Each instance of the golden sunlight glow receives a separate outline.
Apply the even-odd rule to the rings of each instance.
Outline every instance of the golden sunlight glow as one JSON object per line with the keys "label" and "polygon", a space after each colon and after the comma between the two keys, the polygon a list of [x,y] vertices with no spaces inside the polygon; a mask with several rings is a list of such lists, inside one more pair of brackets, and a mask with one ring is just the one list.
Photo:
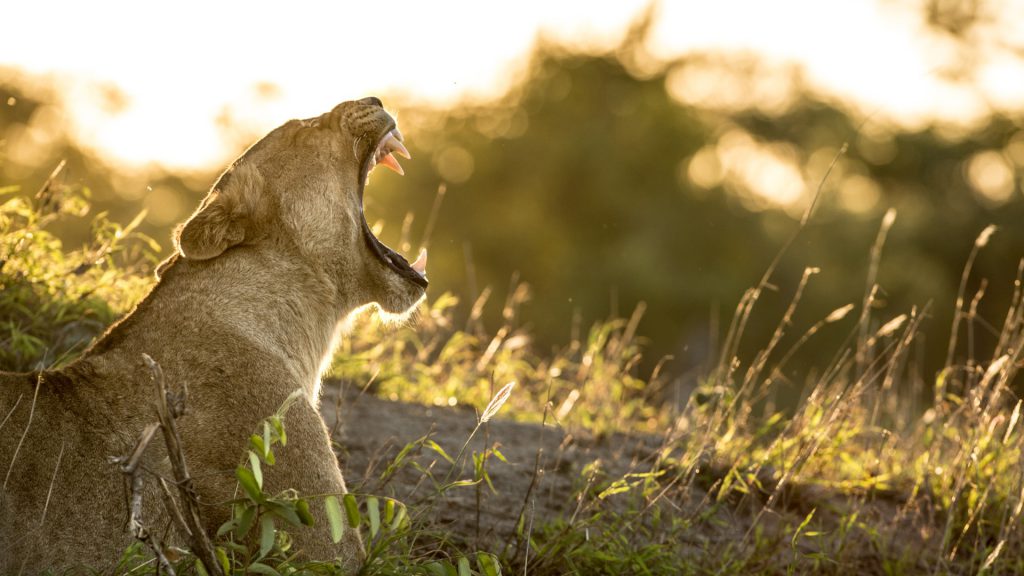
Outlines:
{"label": "golden sunlight glow", "polygon": [[1005,203],[1010,199],[1014,191],[1014,172],[1012,167],[1005,157],[999,152],[990,150],[978,153],[966,162],[966,170],[967,180],[982,199],[991,205],[997,206]]}
{"label": "golden sunlight glow", "polygon": [[[69,111],[66,119],[55,112],[48,125],[68,125],[77,141],[128,167],[157,163],[179,171],[219,166],[245,142],[288,118],[318,114],[342,100],[369,94],[399,95],[403,101],[446,103],[498,96],[517,78],[529,49],[540,35],[578,48],[613,47],[633,20],[648,6],[648,0],[590,3],[530,0],[506,6],[462,0],[446,3],[399,1],[387,5],[317,2],[293,5],[184,1],[159,7],[146,3],[108,5],[77,2],[19,2],[5,9],[6,30],[0,65],[51,78]],[[945,70],[955,58],[953,40],[925,31],[918,2],[843,2],[722,0],[714,3],[666,2],[657,5],[647,49],[649,58],[662,62],[686,54],[717,52],[761,61],[771,68],[751,83],[720,69],[692,65],[672,71],[665,88],[679,101],[733,107],[752,103],[768,111],[788,105],[793,75],[827,95],[838,96],[873,118],[914,128],[937,119],[958,126],[980,121],[991,107],[1014,108],[1024,101],[1024,65],[989,45],[982,46],[976,68],[976,87],[954,81]],[[34,126],[13,149],[27,155],[46,138],[47,124]],[[525,131],[525,118],[508,117],[481,128],[499,135]],[[789,184],[784,195],[793,195],[794,175],[774,158],[763,166]],[[454,151],[445,166],[456,176],[468,176],[472,162]],[[1004,0],[1008,14],[1024,0]]]}
{"label": "golden sunlight glow", "polygon": [[779,205],[796,209],[805,195],[806,187],[801,173],[797,151],[791,146],[777,143],[765,144],[757,141],[743,130],[734,129],[720,137],[717,148],[717,155],[726,175],[725,184],[736,193],[750,209],[762,209],[770,205]]}
{"label": "golden sunlight glow", "polygon": [[715,146],[708,145],[700,149],[685,165],[685,172],[681,169],[680,180],[684,182],[688,181],[701,188],[710,189],[719,185],[724,177],[723,168],[718,156]]}
{"label": "golden sunlight glow", "polygon": [[472,174],[474,169],[474,160],[470,152],[459,146],[450,146],[443,149],[435,155],[435,164],[439,174],[447,182],[457,184],[467,181]]}
{"label": "golden sunlight glow", "polygon": [[839,188],[838,201],[845,210],[855,213],[867,213],[873,210],[882,197],[882,191],[877,182],[870,178],[857,174],[853,174],[843,179]]}

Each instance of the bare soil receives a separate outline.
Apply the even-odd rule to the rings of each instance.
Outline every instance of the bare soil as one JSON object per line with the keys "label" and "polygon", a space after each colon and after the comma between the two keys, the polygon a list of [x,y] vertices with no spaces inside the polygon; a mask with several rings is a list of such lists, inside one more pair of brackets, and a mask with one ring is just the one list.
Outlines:
{"label": "bare soil", "polygon": [[[570,520],[581,505],[577,495],[584,492],[590,495],[628,472],[649,472],[665,439],[659,436],[619,435],[600,437],[555,426],[513,422],[497,418],[483,425],[466,447],[464,459],[470,461],[455,469],[437,452],[423,445],[410,450],[404,464],[391,476],[384,472],[405,446],[427,436],[455,458],[475,428],[478,414],[467,408],[432,407],[384,400],[334,381],[325,383],[321,411],[333,437],[350,491],[394,498],[420,510],[426,507],[439,533],[474,547],[501,552],[517,546],[516,524],[522,514],[527,532],[549,522]],[[672,542],[681,554],[699,559],[713,548],[739,544],[750,537],[753,524],[759,524],[760,538],[770,540],[799,524],[815,509],[815,525],[831,532],[854,510],[860,522],[879,529],[872,537],[850,537],[840,551],[808,541],[793,547],[787,537],[769,546],[784,567],[792,554],[826,553],[861,574],[885,573],[883,558],[901,558],[923,569],[928,547],[926,511],[906,507],[907,494],[898,490],[859,494],[841,493],[812,484],[785,485],[769,511],[765,506],[767,493],[755,494],[741,501],[716,503],[711,495],[729,468],[710,463],[692,480],[657,502],[668,514],[694,519],[694,528],[681,542]],[[497,445],[508,463],[491,458],[487,466],[494,490],[482,484],[448,490],[439,496],[437,486],[449,481],[473,479],[472,454]],[[757,479],[767,492],[778,486],[778,473],[767,469]],[[602,505],[615,507],[614,498]]]}
{"label": "bare soil", "polygon": [[[494,490],[484,485],[446,490],[441,505],[435,505],[434,515],[441,528],[483,544],[512,541],[518,519],[525,508],[534,524],[571,516],[578,504],[574,495],[585,483],[584,467],[600,460],[601,476],[619,477],[628,472],[647,470],[661,441],[660,437],[620,436],[598,440],[588,434],[572,433],[555,426],[514,422],[497,418],[483,424],[466,446],[477,422],[477,414],[469,408],[432,407],[384,400],[334,382],[325,383],[321,412],[334,440],[350,491],[394,497],[411,505],[437,498],[436,486],[420,470],[429,470],[435,482],[473,479],[472,454],[497,446],[507,463],[492,456],[486,465]],[[464,463],[456,469],[437,452],[424,446],[410,452],[407,464],[385,482],[380,477],[405,445],[427,435],[454,460],[465,444]]]}

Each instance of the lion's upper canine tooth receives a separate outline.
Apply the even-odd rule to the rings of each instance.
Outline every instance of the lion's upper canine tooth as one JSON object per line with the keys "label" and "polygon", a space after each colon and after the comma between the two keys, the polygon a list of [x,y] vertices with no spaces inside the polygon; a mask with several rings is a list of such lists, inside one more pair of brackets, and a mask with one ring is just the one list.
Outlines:
{"label": "lion's upper canine tooth", "polygon": [[411,265],[412,269],[419,273],[422,277],[426,275],[427,254],[427,250],[425,248],[420,251],[418,258]]}
{"label": "lion's upper canine tooth", "polygon": [[387,134],[384,139],[382,145],[383,149],[393,152],[396,152],[407,159],[411,159],[411,156],[408,151],[399,139],[395,135],[396,130]]}

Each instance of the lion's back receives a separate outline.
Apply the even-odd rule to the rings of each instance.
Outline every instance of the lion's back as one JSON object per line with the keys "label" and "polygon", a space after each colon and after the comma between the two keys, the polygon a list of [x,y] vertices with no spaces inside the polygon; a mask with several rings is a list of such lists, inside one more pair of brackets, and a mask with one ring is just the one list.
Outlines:
{"label": "lion's back", "polygon": [[[116,557],[110,551],[124,548],[130,540],[117,537],[124,520],[124,506],[110,505],[119,500],[108,488],[120,486],[115,465],[97,466],[96,452],[105,450],[75,418],[68,418],[64,408],[67,399],[60,396],[76,383],[64,372],[47,371],[27,373],[0,372],[0,574],[17,573],[33,574],[48,568],[74,567],[65,565],[69,559],[99,568]],[[96,539],[96,535],[107,531],[111,538]]]}

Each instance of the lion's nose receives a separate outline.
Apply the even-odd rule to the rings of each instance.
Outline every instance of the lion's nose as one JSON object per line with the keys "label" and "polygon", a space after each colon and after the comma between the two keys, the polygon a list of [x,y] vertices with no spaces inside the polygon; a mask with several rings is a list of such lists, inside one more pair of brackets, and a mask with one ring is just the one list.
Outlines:
{"label": "lion's nose", "polygon": [[383,103],[379,98],[371,96],[356,101],[360,104],[367,105],[374,105],[383,108]]}

